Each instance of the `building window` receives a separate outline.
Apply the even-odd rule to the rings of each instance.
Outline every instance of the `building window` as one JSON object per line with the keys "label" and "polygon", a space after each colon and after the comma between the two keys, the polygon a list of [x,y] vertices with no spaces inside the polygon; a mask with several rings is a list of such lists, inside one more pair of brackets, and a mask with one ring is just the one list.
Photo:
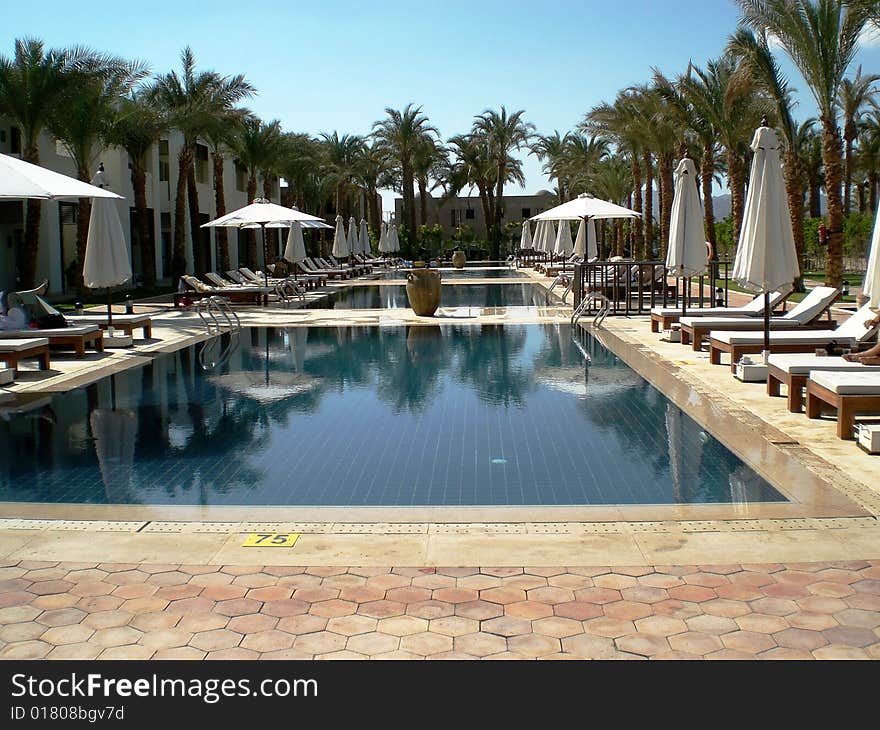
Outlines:
{"label": "building window", "polygon": [[235,178],[236,190],[240,192],[246,192],[248,175],[247,168],[237,160],[235,162]]}
{"label": "building window", "polygon": [[208,182],[208,147],[197,143],[195,151],[195,172],[197,182],[204,184]]}
{"label": "building window", "polygon": [[465,219],[468,220],[474,220],[475,218],[475,213],[474,209],[470,208],[468,208],[465,212]]}
{"label": "building window", "polygon": [[13,126],[10,130],[10,154],[21,154],[21,133],[18,127]]}
{"label": "building window", "polygon": [[169,141],[164,139],[159,141],[158,145],[159,155],[159,180],[162,182],[168,182],[170,179]]}
{"label": "building window", "polygon": [[531,216],[531,209],[529,208],[522,208],[522,213],[521,217],[524,219],[530,218]]}

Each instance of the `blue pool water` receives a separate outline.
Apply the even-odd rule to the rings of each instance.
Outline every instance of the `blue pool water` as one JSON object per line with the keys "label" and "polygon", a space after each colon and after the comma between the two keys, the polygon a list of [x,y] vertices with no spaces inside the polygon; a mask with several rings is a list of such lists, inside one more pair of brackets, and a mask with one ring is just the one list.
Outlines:
{"label": "blue pool water", "polygon": [[151,364],[65,394],[0,402],[0,501],[214,505],[553,505],[721,503],[783,500],[783,496],[582,329],[574,340],[569,325],[375,327],[244,329],[240,346],[225,365],[205,372],[199,364],[200,345],[156,357]]}
{"label": "blue pool water", "polygon": [[[545,307],[558,305],[559,299],[553,295],[549,295],[547,289],[537,284],[442,284],[440,308],[458,308],[463,307],[486,308],[509,307]],[[308,308],[325,309],[393,309],[409,307],[405,284],[351,286],[308,304]]]}
{"label": "blue pool water", "polygon": [[[511,268],[468,268],[462,269],[440,268],[443,280],[458,279],[522,279],[529,278],[527,274]],[[405,280],[408,269],[401,268],[394,270],[381,272],[379,278],[386,280]]]}

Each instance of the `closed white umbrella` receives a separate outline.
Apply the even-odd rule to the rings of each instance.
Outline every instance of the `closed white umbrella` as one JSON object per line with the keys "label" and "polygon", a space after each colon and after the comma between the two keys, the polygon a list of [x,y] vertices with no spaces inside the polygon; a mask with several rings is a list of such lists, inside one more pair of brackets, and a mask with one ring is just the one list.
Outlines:
{"label": "closed white umbrella", "polygon": [[532,248],[532,238],[530,224],[528,220],[523,221],[520,245],[520,249],[524,250]]}
{"label": "closed white umbrella", "polygon": [[[283,255],[284,260],[288,261],[295,264],[300,264],[306,259],[306,253],[301,224],[295,221],[290,227],[285,249]],[[297,271],[295,268],[294,276],[296,279]]]}
{"label": "closed white umbrella", "polygon": [[135,412],[125,409],[118,410],[99,408],[92,411],[89,420],[94,445],[105,490],[105,496],[107,504],[118,504],[132,502],[133,463],[138,429],[138,421]]}
{"label": "closed white umbrella", "polygon": [[332,255],[337,258],[343,258],[348,256],[350,252],[343,219],[341,215],[336,215],[336,222],[333,247],[332,248]]}
{"label": "closed white umbrella", "polygon": [[751,146],[754,152],[748,190],[744,208],[744,216],[734,264],[733,277],[744,288],[765,294],[764,321],[764,350],[765,362],[769,349],[769,293],[780,288],[788,289],[800,273],[793,237],[779,153],[780,143],[776,132],[764,123],[756,131]]}
{"label": "closed white umbrella", "polygon": [[686,306],[690,293],[690,284],[689,277],[703,273],[706,266],[706,248],[702,209],[697,188],[697,175],[694,163],[689,157],[681,159],[676,170],[676,179],[672,206],[666,268],[674,276],[682,280],[682,316],[686,315]]}
{"label": "closed white umbrella", "polygon": [[388,246],[388,228],[387,223],[383,221],[380,228],[380,234],[378,248],[381,253],[390,253]]}
{"label": "closed white umbrella", "polygon": [[396,224],[391,224],[389,233],[390,241],[390,252],[400,252],[400,245],[398,233]]}
{"label": "closed white umbrella", "polygon": [[575,242],[574,253],[586,261],[598,258],[598,251],[595,224],[593,219],[582,218],[579,224]]}
{"label": "closed white umbrella", "polygon": [[547,220],[543,222],[545,225],[542,243],[542,250],[546,253],[551,255],[551,262],[552,260],[556,235],[556,229],[552,220]]}
{"label": "closed white umbrella", "polygon": [[565,261],[571,254],[573,250],[573,243],[571,234],[569,221],[561,221],[556,236],[554,246],[554,253],[563,258],[563,271],[565,268]]}
{"label": "closed white umbrella", "polygon": [[863,296],[867,297],[868,303],[872,309],[877,310],[880,306],[880,252],[880,218],[880,208],[878,208],[874,226],[871,245],[862,292]]}
{"label": "closed white umbrella", "polygon": [[371,251],[371,243],[367,221],[362,217],[359,227],[359,252],[365,255]]}
{"label": "closed white umbrella", "polygon": [[354,217],[350,216],[347,238],[350,254],[355,254],[359,252],[359,245],[357,224]]}
{"label": "closed white umbrella", "polygon": [[[90,288],[106,288],[108,299],[108,333],[113,336],[111,288],[124,283],[132,277],[131,263],[128,248],[115,204],[108,199],[101,197],[94,200],[92,204],[83,268],[83,283]],[[106,183],[106,177],[102,165],[91,182],[100,190]]]}

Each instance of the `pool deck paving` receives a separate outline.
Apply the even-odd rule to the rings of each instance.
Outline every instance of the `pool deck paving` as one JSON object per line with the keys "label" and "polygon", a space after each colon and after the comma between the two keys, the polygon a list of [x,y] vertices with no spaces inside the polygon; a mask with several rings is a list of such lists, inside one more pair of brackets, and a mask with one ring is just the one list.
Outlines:
{"label": "pool deck paving", "polygon": [[[609,317],[594,334],[610,349],[779,488],[790,501],[773,505],[514,508],[164,508],[133,506],[49,506],[7,503],[0,506],[0,658],[880,658],[880,461],[835,436],[834,422],[788,413],[783,399],[768,398],[763,385],[735,381],[728,367],[710,366],[707,355],[650,334],[647,317]],[[53,360],[53,370],[44,374],[26,367],[9,394],[34,397],[85,385],[115,371],[143,364],[148,358],[207,338],[197,314],[153,302],[135,311],[155,310],[154,339],[127,350]],[[238,309],[246,326],[279,326],[487,324],[568,322],[571,306],[444,310],[427,322],[406,310],[306,310],[291,304]],[[299,532],[294,548],[244,548],[241,543],[247,532]]]}

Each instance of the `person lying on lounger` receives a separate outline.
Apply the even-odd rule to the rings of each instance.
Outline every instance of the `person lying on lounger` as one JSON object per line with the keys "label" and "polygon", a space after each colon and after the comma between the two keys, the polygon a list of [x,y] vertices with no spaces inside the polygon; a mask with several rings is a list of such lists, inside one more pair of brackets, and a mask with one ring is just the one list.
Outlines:
{"label": "person lying on lounger", "polygon": [[[880,365],[880,342],[862,353],[852,353],[843,355],[844,359],[851,362],[859,362],[866,365]],[[880,313],[871,320],[866,320],[866,327],[872,327],[880,325]]]}

